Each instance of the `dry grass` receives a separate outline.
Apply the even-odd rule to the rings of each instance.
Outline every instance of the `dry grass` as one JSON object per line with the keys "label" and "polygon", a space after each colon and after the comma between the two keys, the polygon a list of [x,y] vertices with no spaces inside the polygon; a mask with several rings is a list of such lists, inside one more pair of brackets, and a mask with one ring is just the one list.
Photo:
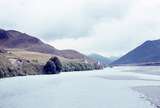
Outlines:
{"label": "dry grass", "polygon": [[55,56],[59,57],[59,59],[63,62],[61,63],[74,62],[81,62],[81,60],[77,59],[69,59],[55,55],[42,53],[37,52],[33,52],[19,49],[6,49],[8,50],[8,54],[6,54],[7,58],[20,58],[28,60],[35,62],[42,63],[43,64],[47,62],[50,58]]}

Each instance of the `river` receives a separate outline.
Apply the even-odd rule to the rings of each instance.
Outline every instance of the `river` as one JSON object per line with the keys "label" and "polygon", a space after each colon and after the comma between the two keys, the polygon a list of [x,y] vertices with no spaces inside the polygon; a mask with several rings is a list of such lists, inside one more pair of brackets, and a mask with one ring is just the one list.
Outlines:
{"label": "river", "polygon": [[160,71],[160,67],[115,67],[113,68],[107,68],[103,70],[90,71],[80,72],[67,72],[56,75],[47,75],[27,76],[21,77],[5,78],[0,80],[0,108],[155,108],[156,105],[147,97],[141,92],[134,90],[134,88],[147,87],[156,86],[156,87],[160,86],[160,77],[159,75]]}

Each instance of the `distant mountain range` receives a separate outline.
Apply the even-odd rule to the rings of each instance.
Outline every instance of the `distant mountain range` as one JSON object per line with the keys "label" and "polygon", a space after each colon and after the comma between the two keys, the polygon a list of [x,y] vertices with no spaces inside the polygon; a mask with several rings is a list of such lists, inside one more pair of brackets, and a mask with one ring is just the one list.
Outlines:
{"label": "distant mountain range", "polygon": [[70,59],[79,59],[83,60],[84,59],[92,62],[94,60],[92,60],[86,56],[74,50],[59,50],[54,47],[47,44],[43,42],[37,38],[34,37],[24,33],[18,32],[20,31],[10,30],[6,30],[0,29],[0,46],[1,48],[10,49],[25,49],[23,50],[38,52],[43,53],[52,54],[64,57]]}
{"label": "distant mountain range", "polygon": [[145,42],[141,45],[136,48],[125,55],[121,57],[121,58],[110,64],[113,65],[150,65],[159,64],[160,62],[160,40],[154,40],[152,41],[147,41]]}
{"label": "distant mountain range", "polygon": [[101,63],[102,65],[106,66],[115,60],[119,59],[116,57],[105,57],[101,55],[97,54],[91,54],[87,56],[90,57],[92,59],[96,60],[96,61]]}

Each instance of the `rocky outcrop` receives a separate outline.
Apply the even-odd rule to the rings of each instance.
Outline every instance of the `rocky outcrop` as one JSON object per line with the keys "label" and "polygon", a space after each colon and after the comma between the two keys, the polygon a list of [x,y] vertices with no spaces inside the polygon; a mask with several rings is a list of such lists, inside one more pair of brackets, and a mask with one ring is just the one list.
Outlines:
{"label": "rocky outcrop", "polygon": [[58,57],[53,57],[55,58],[51,58],[52,62],[53,60],[56,66],[56,70],[57,72],[61,72],[62,70],[62,64]]}
{"label": "rocky outcrop", "polygon": [[43,71],[44,69],[44,74],[56,74],[60,73],[62,69],[62,65],[60,61],[57,57],[53,57],[49,59],[49,60],[44,67],[44,68]]}
{"label": "rocky outcrop", "polygon": [[56,66],[54,62],[50,60],[49,60],[44,67],[44,74],[56,74]]}

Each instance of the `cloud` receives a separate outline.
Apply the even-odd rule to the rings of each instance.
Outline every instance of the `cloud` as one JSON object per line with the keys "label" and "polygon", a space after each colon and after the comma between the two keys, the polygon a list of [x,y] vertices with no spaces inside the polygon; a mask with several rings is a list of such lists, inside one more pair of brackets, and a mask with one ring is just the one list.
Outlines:
{"label": "cloud", "polygon": [[[0,6],[1,8],[0,13],[2,13],[0,16],[0,22],[1,26],[8,29],[13,28],[26,32],[30,33],[34,35],[39,35],[47,39],[51,39],[64,38],[68,37],[71,38],[75,38],[88,35],[90,31],[95,24],[99,23],[99,20],[105,18],[109,21],[113,18],[119,18],[123,17],[123,16],[127,10],[129,4],[128,0],[122,0],[118,3],[117,0],[76,0],[43,0],[15,0],[9,1],[11,0],[6,0],[4,1],[0,1]],[[5,22],[7,23],[2,23]]]}
{"label": "cloud", "polygon": [[159,39],[160,21],[160,13],[159,15],[160,7],[160,1],[158,0],[121,0],[11,0],[1,0],[0,3],[0,24],[1,28],[10,29],[14,29],[31,34],[40,38],[47,42],[48,42],[57,47],[63,49],[67,48],[72,49],[76,49],[84,53],[98,52],[104,55],[122,55],[139,45],[146,40]]}
{"label": "cloud", "polygon": [[62,41],[65,43],[66,47],[61,44],[62,45],[58,45],[62,42],[60,40],[58,41],[54,41],[52,44],[56,45],[61,48],[74,48],[86,53],[91,53],[98,52],[104,55],[108,55],[109,56],[113,55],[117,56],[122,55],[126,53],[144,42],[144,41],[149,40],[159,39],[160,21],[160,15],[158,14],[160,10],[160,1],[156,0],[150,1],[141,0],[133,2],[132,3],[128,11],[127,10],[125,15],[124,13],[121,18],[112,18],[109,20],[106,18],[99,20],[99,22],[92,26],[92,33],[91,31],[87,38],[83,37],[77,40],[72,40],[73,43],[84,43],[84,45],[80,44],[71,45],[70,46],[71,40],[64,40]]}

